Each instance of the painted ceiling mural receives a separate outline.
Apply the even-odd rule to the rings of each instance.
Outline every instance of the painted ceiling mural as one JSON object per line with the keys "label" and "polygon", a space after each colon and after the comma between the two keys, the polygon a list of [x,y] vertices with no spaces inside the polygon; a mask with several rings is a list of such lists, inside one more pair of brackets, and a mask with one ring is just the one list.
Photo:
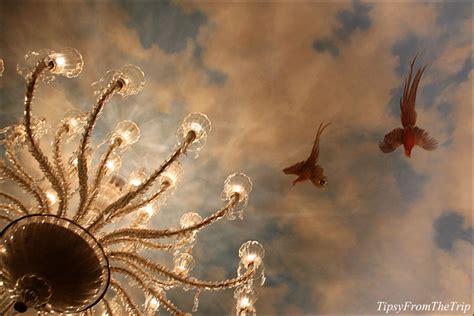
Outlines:
{"label": "painted ceiling mural", "polygon": [[[472,214],[472,107],[473,5],[469,2],[316,2],[86,1],[1,1],[0,5],[0,57],[5,61],[5,71],[0,81],[0,128],[20,121],[23,110],[23,78],[16,73],[16,64],[29,51],[50,48],[74,47],[84,56],[84,70],[77,79],[56,81],[38,91],[35,114],[56,123],[69,108],[89,109],[95,99],[91,85],[107,71],[128,63],[140,66],[145,71],[146,85],[141,94],[122,101],[112,101],[106,109],[94,135],[108,134],[119,120],[133,120],[141,126],[141,140],[124,156],[122,169],[125,174],[143,166],[149,172],[166,158],[175,143],[175,131],[186,114],[195,111],[206,113],[214,126],[199,159],[185,158],[183,182],[151,222],[155,228],[178,222],[181,214],[196,210],[206,216],[221,205],[220,194],[225,176],[237,171],[245,172],[253,181],[253,190],[243,220],[223,221],[200,233],[194,252],[196,263],[193,275],[205,279],[231,278],[237,270],[239,245],[248,240],[259,240],[265,247],[266,285],[258,290],[257,314],[262,315],[384,314],[384,304],[446,302],[472,303],[472,257],[473,237]],[[413,76],[419,66],[427,65],[419,84],[416,99],[417,123],[438,141],[438,148],[431,152],[415,146],[409,159],[400,148],[386,155],[378,146],[390,130],[400,125],[400,102],[412,59],[417,55]],[[309,181],[292,185],[293,179],[281,170],[309,157],[320,122],[331,122],[319,140],[318,164],[322,166],[328,183],[318,188]],[[202,293],[198,315],[224,315],[233,309],[232,291]],[[192,293],[169,292],[174,302],[185,310],[192,310]]]}

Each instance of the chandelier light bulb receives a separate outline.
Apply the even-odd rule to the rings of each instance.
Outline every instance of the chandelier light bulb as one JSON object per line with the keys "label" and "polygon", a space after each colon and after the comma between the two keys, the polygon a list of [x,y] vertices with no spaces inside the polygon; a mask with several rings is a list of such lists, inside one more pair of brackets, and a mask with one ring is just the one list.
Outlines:
{"label": "chandelier light bulb", "polygon": [[117,79],[120,83],[121,87],[118,93],[125,98],[132,95],[138,94],[143,88],[145,83],[145,79],[143,71],[139,67],[132,65],[125,65],[117,73],[118,77]]}
{"label": "chandelier light bulb", "polygon": [[192,137],[192,141],[188,148],[189,151],[194,151],[199,152],[203,148],[206,143],[208,135],[211,130],[211,123],[209,119],[205,114],[199,113],[189,113],[185,118],[183,122],[180,126],[177,131],[177,137],[179,144],[183,143],[190,137]]}
{"label": "chandelier light bulb", "polygon": [[57,52],[52,52],[49,56],[50,60],[49,60],[52,73],[62,75],[71,78],[78,76],[82,70],[83,66],[83,61],[82,56],[76,49],[72,48],[65,48]]}
{"label": "chandelier light bulb", "polygon": [[147,176],[144,170],[142,169],[134,171],[132,174],[131,173],[128,179],[128,182],[131,187],[137,187],[144,183],[147,178]]}
{"label": "chandelier light bulb", "polygon": [[239,250],[239,257],[241,258],[241,262],[248,268],[251,264],[256,268],[261,264],[265,254],[265,251],[263,247],[259,242],[255,241],[248,241],[243,244]]}
{"label": "chandelier light bulb", "polygon": [[45,192],[48,200],[48,202],[50,205],[54,205],[58,201],[58,197],[55,191],[51,189],[50,189]]}
{"label": "chandelier light bulb", "polygon": [[182,177],[183,173],[183,169],[181,164],[178,162],[176,162],[172,164],[167,168],[166,168],[161,177],[161,178],[160,182],[163,184],[167,183],[171,188],[175,187]]}
{"label": "chandelier light bulb", "polygon": [[112,152],[107,161],[105,165],[106,168],[108,173],[112,173],[117,171],[121,168],[122,162],[121,158],[117,153],[113,152]]}
{"label": "chandelier light bulb", "polygon": [[121,148],[124,149],[133,144],[137,142],[140,136],[140,130],[137,124],[131,121],[126,120],[118,123],[115,130],[112,134],[111,141],[118,141]]}
{"label": "chandelier light bulb", "polygon": [[224,183],[224,188],[222,196],[223,200],[230,201],[233,197],[237,197],[238,201],[232,211],[228,212],[227,216],[231,221],[237,217],[242,218],[243,216],[243,211],[248,203],[249,195],[252,189],[252,183],[249,177],[242,173],[235,173],[228,176]]}
{"label": "chandelier light bulb", "polygon": [[0,58],[0,77],[2,76],[5,69],[4,67],[4,63],[3,59]]}
{"label": "chandelier light bulb", "polygon": [[245,315],[249,315],[254,314],[255,310],[254,305],[257,300],[257,295],[255,291],[249,286],[244,285],[237,288],[234,292],[234,297],[236,300],[236,315],[240,316]]}
{"label": "chandelier light bulb", "polygon": [[180,219],[180,226],[183,228],[187,228],[195,225],[202,221],[202,217],[198,214],[195,212],[189,212],[184,214],[183,214]]}
{"label": "chandelier light bulb", "polygon": [[187,253],[183,252],[176,255],[174,261],[174,272],[175,272],[181,275],[187,275],[194,267],[195,262],[193,256]]}

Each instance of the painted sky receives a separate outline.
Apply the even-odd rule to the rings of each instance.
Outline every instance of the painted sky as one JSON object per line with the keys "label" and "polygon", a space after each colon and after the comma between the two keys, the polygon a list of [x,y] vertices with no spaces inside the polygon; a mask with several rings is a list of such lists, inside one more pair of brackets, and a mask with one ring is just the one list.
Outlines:
{"label": "painted sky", "polygon": [[[90,84],[100,78],[107,70],[134,63],[144,70],[147,82],[143,93],[125,100],[115,99],[105,111],[96,135],[112,130],[117,122],[126,118],[139,123],[143,137],[126,156],[124,175],[144,165],[150,173],[173,148],[175,130],[185,115],[196,110],[207,114],[214,125],[208,143],[198,159],[184,158],[185,175],[180,187],[152,222],[155,228],[177,223],[181,214],[195,209],[204,217],[221,205],[220,194],[225,176],[239,170],[251,176],[254,189],[243,221],[223,221],[200,233],[194,253],[197,262],[194,275],[210,280],[235,275],[239,245],[248,240],[259,240],[266,248],[267,285],[259,290],[258,315],[377,314],[377,301],[428,303],[434,301],[472,303],[472,258],[473,237],[472,214],[472,91],[473,5],[468,2],[269,2],[261,3],[137,1],[4,1],[0,3],[0,55],[5,61],[6,70],[0,81],[0,128],[17,122],[22,115],[23,81],[14,68],[26,52],[46,48],[77,47],[86,62],[81,77],[70,80],[60,79],[38,92],[34,113],[55,123],[68,108],[88,109],[95,101]],[[428,64],[417,98],[418,124],[441,142],[437,151],[426,152],[416,147],[410,160],[400,150],[385,156],[376,146],[386,133],[400,124],[398,104],[409,62],[417,52],[420,62]],[[330,184],[320,191],[308,182],[292,187],[290,177],[283,174],[280,169],[307,157],[319,122],[333,121],[322,137],[320,160]],[[232,291],[202,294],[199,315],[222,315],[231,312]],[[172,297],[185,311],[192,308],[192,293],[172,293]]]}

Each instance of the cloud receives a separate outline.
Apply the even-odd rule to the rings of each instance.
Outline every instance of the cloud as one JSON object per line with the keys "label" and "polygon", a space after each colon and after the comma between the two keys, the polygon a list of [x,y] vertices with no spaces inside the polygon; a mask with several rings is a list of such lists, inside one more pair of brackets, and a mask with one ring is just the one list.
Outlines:
{"label": "cloud", "polygon": [[150,2],[143,6],[138,6],[132,1],[124,0],[119,2],[130,16],[129,25],[137,29],[141,44],[146,49],[150,48],[154,44],[158,45],[162,50],[168,53],[175,53],[186,49],[188,39],[195,39],[199,31],[199,28],[207,22],[206,16],[201,11],[184,12],[177,3],[170,1],[166,1]]}
{"label": "cloud", "polygon": [[451,250],[455,241],[459,240],[463,240],[474,244],[473,235],[473,228],[463,228],[463,224],[466,219],[462,216],[453,212],[449,212],[437,218],[434,223],[434,228],[436,233],[435,237],[435,241],[439,248],[446,250]]}
{"label": "cloud", "polygon": [[338,25],[333,31],[331,38],[322,38],[316,39],[313,43],[313,48],[317,51],[321,53],[326,51],[330,53],[332,57],[337,57],[339,54],[339,49],[337,44],[343,44],[348,42],[352,34],[357,31],[367,31],[371,25],[372,21],[369,15],[372,6],[353,0],[351,9],[345,9],[341,10],[336,13],[336,18]]}

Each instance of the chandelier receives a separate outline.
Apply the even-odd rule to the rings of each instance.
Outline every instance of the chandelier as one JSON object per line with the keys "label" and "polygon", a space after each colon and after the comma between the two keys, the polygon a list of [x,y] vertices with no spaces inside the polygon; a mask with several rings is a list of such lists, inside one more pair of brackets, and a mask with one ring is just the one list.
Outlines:
{"label": "chandelier", "polygon": [[[236,278],[218,281],[205,281],[189,275],[195,264],[192,254],[198,232],[224,217],[229,219],[242,218],[251,189],[251,180],[243,173],[234,173],[225,180],[222,196],[224,206],[205,218],[194,212],[185,213],[176,226],[160,230],[147,227],[157,205],[163,202],[175,190],[183,170],[178,160],[187,153],[200,151],[205,144],[212,125],[206,115],[197,112],[187,115],[177,131],[177,145],[168,158],[149,175],[142,168],[125,177],[119,173],[122,154],[138,141],[140,134],[139,126],[131,121],[120,122],[114,131],[105,136],[103,145],[93,148],[90,144],[92,132],[103,109],[115,94],[125,98],[140,93],[144,85],[144,74],[137,66],[129,65],[108,72],[94,84],[98,100],[90,112],[68,111],[56,128],[48,155],[40,148],[40,139],[48,133],[46,119],[32,116],[32,104],[39,81],[48,83],[60,75],[70,78],[78,76],[84,66],[81,54],[73,48],[66,48],[59,51],[44,50],[27,54],[16,70],[27,79],[23,122],[0,130],[5,159],[0,159],[0,180],[14,182],[21,191],[10,186],[8,191],[0,192],[0,222],[6,223],[0,235],[0,314],[21,313],[31,309],[40,313],[123,315],[155,315],[163,308],[173,315],[189,315],[178,308],[167,296],[167,291],[176,288],[195,292],[193,311],[197,311],[200,292],[234,288],[235,315],[255,315],[256,286],[264,283],[264,248],[256,241],[245,242],[238,251],[240,261]],[[29,163],[18,154],[26,148],[36,162],[34,167],[40,171],[42,178],[34,177]],[[169,254],[168,262],[148,259],[151,251]],[[139,288],[144,304],[137,304],[136,293],[130,288]],[[93,154],[99,152],[100,157],[93,163]],[[0,58],[0,76],[4,68]],[[74,140],[78,143],[67,152]]]}

